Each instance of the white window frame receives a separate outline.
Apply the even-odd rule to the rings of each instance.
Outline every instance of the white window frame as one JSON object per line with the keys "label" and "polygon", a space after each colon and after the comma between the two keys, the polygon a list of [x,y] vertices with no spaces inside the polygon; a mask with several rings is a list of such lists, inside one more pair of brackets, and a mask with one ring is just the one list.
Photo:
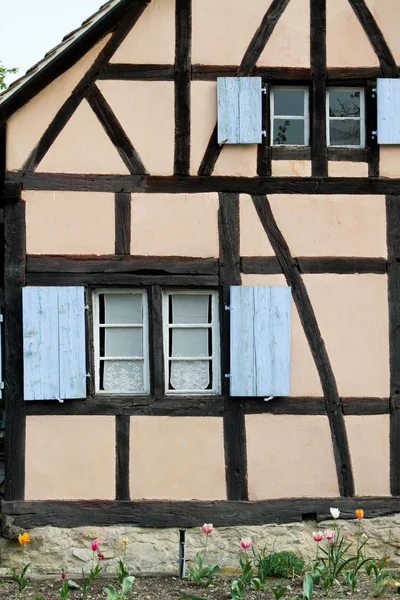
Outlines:
{"label": "white window frame", "polygon": [[[192,290],[172,289],[163,291],[163,338],[164,360],[164,379],[165,395],[182,396],[204,396],[217,395],[221,393],[221,375],[220,352],[220,335],[219,312],[219,296],[217,291],[213,290]],[[189,328],[187,327],[200,328],[208,328],[212,330],[212,355],[203,359],[211,359],[212,367],[212,388],[207,390],[169,390],[169,364],[172,359],[169,356],[169,333],[170,329],[179,328]],[[169,297],[176,294],[183,295],[204,295],[211,296],[212,301],[211,308],[211,314],[212,318],[210,324],[176,324],[174,325],[169,323]],[[183,360],[180,356],[177,360]]]}
{"label": "white window frame", "polygon": [[[309,123],[310,119],[309,112],[309,88],[301,86],[270,86],[270,145],[276,147],[309,147],[310,143],[310,127]],[[304,144],[300,145],[296,144],[274,144],[274,119],[300,120],[304,120]],[[275,115],[275,107],[274,92],[276,91],[301,91],[305,92],[304,97],[304,116]]]}
{"label": "white window frame", "polygon": [[[111,288],[95,289],[92,294],[93,310],[94,363],[95,379],[95,393],[101,395],[127,395],[138,396],[150,394],[149,335],[148,298],[147,291],[143,289]],[[143,362],[143,374],[144,390],[139,392],[129,391],[130,392],[101,390],[100,387],[100,362],[105,360],[100,354],[99,329],[105,325],[100,324],[99,296],[103,294],[110,295],[138,295],[142,296],[143,317],[143,324],[122,324],[108,325],[105,327],[126,328],[142,327],[143,331],[143,357],[140,358]],[[114,360],[124,360],[125,357],[114,357]],[[137,357],[126,358],[130,360],[139,360],[139,356]],[[113,357],[106,357],[107,360],[113,360]]]}
{"label": "white window frame", "polygon": [[[327,146],[334,148],[365,148],[366,142],[366,124],[365,101],[365,90],[361,87],[354,88],[348,87],[338,87],[332,86],[327,89],[326,94],[326,108],[327,130]],[[360,117],[330,117],[329,113],[330,107],[330,91],[356,92],[360,92]],[[360,145],[338,145],[336,144],[331,146],[330,141],[330,120],[354,120],[360,122]]]}

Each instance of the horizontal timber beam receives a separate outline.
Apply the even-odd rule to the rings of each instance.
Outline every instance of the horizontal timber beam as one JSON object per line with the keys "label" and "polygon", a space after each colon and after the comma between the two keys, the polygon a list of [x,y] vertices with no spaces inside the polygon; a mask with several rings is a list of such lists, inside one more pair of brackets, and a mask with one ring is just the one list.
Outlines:
{"label": "horizontal timber beam", "polygon": [[11,517],[13,526],[26,530],[42,526],[68,527],[126,525],[136,527],[171,527],[176,528],[201,526],[206,521],[212,521],[215,527],[238,526],[255,526],[270,523],[283,523],[298,522],[313,515],[319,521],[330,518],[330,507],[334,506],[340,509],[342,519],[354,519],[354,511],[362,505],[364,512],[364,518],[371,518],[400,512],[400,497],[360,497],[356,498],[317,498],[313,499],[297,498],[259,501],[255,502],[237,501],[73,501],[2,502],[3,525],[7,517]]}
{"label": "horizontal timber beam", "polygon": [[219,275],[183,275],[179,274],[173,275],[139,274],[125,273],[94,273],[80,272],[76,273],[54,272],[28,272],[27,277],[27,285],[49,286],[56,285],[77,285],[100,286],[106,285],[123,286],[136,285],[147,286],[156,284],[166,286],[208,286],[215,287],[219,285]]}
{"label": "horizontal timber beam", "polygon": [[180,274],[189,275],[217,275],[219,271],[218,259],[210,259],[170,256],[166,257],[146,256],[119,256],[109,255],[105,256],[79,255],[75,256],[49,255],[27,255],[27,273],[46,273],[50,272],[61,273],[124,273],[158,275]]}
{"label": "horizontal timber beam", "polygon": [[[276,397],[269,401],[259,398],[245,398],[245,414],[307,415],[325,415],[326,413],[323,397]],[[384,414],[389,414],[389,398],[340,398],[340,402],[343,408],[344,415],[355,415],[362,416]]]}
{"label": "horizontal timber beam", "polygon": [[76,191],[98,192],[165,193],[201,193],[214,192],[243,193],[259,195],[272,194],[341,194],[345,195],[358,194],[400,194],[400,178],[395,179],[319,177],[255,177],[251,178],[222,176],[143,176],[121,175],[93,175],[17,172],[6,172],[6,181],[20,183],[25,190]]}
{"label": "horizontal timber beam", "polygon": [[[296,257],[294,259],[301,273],[310,274],[321,274],[325,273],[340,274],[351,274],[364,273],[385,274],[387,271],[387,260],[384,258],[350,257]],[[241,257],[241,272],[247,274],[278,274],[282,272],[276,257]]]}

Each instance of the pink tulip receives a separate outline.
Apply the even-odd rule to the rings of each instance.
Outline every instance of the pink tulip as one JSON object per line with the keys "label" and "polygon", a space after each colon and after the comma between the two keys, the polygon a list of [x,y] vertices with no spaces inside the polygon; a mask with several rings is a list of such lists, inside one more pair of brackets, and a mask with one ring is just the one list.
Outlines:
{"label": "pink tulip", "polygon": [[328,540],[333,540],[335,533],[333,530],[325,530],[324,533],[324,537]]}
{"label": "pink tulip", "polygon": [[99,545],[99,541],[97,540],[93,540],[91,544],[92,550],[94,552],[98,549]]}
{"label": "pink tulip", "polygon": [[252,543],[251,539],[247,538],[242,538],[240,545],[242,549],[246,550],[250,548]]}
{"label": "pink tulip", "polygon": [[323,537],[323,533],[320,531],[316,532],[313,532],[313,537],[314,541],[318,542],[322,541]]}
{"label": "pink tulip", "polygon": [[208,523],[204,523],[203,527],[202,525],[202,530],[204,534],[211,534],[213,530],[213,525],[212,523],[206,524]]}

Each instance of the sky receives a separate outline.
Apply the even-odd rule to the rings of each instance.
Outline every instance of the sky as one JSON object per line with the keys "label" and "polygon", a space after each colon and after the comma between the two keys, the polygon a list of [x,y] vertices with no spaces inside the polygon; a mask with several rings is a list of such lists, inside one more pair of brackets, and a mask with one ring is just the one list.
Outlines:
{"label": "sky", "polygon": [[67,33],[79,26],[82,22],[99,8],[107,0],[0,0],[0,60],[6,68],[19,67],[19,73],[6,79],[8,84],[26,72],[26,70],[42,59],[46,52],[58,44]]}

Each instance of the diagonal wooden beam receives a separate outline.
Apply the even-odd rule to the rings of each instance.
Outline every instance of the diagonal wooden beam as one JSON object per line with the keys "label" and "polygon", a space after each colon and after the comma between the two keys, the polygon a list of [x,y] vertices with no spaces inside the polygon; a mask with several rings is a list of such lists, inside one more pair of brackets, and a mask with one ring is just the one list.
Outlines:
{"label": "diagonal wooden beam", "polygon": [[384,36],[375,19],[364,0],[348,0],[351,6],[363,28],[378,58],[384,76],[396,78],[399,76],[399,71],[392,53],[384,37]]}
{"label": "diagonal wooden beam", "polygon": [[253,202],[263,227],[274,250],[288,285],[292,287],[292,294],[318,371],[324,395],[325,408],[330,426],[339,487],[341,496],[348,497],[355,495],[350,453],[345,423],[336,382],[329,358],[307,290],[299,271],[298,267],[282,234],[278,227],[272,212],[267,196],[252,196]]}
{"label": "diagonal wooden beam", "polygon": [[[273,0],[253,38],[250,43],[246,51],[236,74],[238,76],[251,76],[256,66],[257,61],[271,36],[280,18],[288,5],[290,0]],[[211,175],[222,150],[223,146],[218,145],[217,132],[217,124],[211,136],[198,172],[199,175]]]}
{"label": "diagonal wooden beam", "polygon": [[140,175],[148,173],[141,159],[114,113],[97,86],[94,84],[91,88],[86,98],[91,107],[128,169],[131,175]]}
{"label": "diagonal wooden beam", "polygon": [[152,0],[136,0],[138,1],[127,10],[126,15],[92,65],[52,120],[45,132],[26,160],[22,168],[25,171],[34,171],[69,120],[83,99],[87,94],[95,81],[108,64],[110,59],[132,28],[150,2]]}

